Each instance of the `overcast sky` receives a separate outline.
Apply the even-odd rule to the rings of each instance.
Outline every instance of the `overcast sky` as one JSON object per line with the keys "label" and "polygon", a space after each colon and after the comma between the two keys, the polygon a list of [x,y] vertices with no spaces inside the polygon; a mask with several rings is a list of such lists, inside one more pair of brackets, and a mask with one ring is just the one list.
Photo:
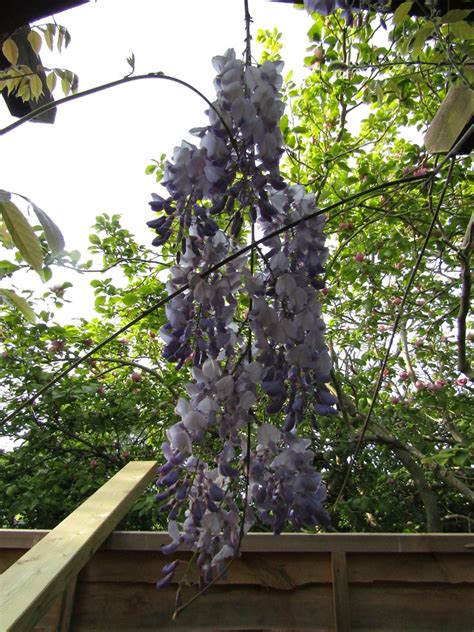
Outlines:
{"label": "overcast sky", "polygon": [[[65,234],[67,250],[77,249],[86,255],[89,229],[97,214],[104,212],[121,214],[125,225],[143,242],[149,243],[153,237],[144,223],[152,217],[148,209],[150,194],[156,187],[153,177],[144,175],[145,167],[151,159],[169,152],[187,136],[189,128],[205,124],[204,104],[196,95],[170,82],[148,80],[120,87],[61,106],[58,110],[54,125],[28,123],[1,138],[0,165],[1,179],[0,188],[21,193],[33,200],[55,220]],[[123,77],[130,71],[125,58],[134,53],[136,60],[136,73],[162,71],[190,82],[212,100],[214,96],[212,57],[234,47],[240,56],[244,48],[243,0],[185,0],[165,2],[161,0],[98,0],[57,15],[56,20],[70,31],[73,40],[65,52],[52,56],[45,46],[41,52],[43,65],[68,68],[80,75],[80,90]],[[292,5],[250,0],[250,10],[254,20],[252,31],[255,37],[259,28],[279,29],[283,33],[285,70],[297,69],[300,78],[304,72],[302,63],[311,19],[303,10],[297,11]],[[0,105],[0,127],[13,121],[2,99]],[[64,274],[58,271],[48,285],[63,281]],[[69,289],[68,296],[71,300],[82,295],[79,286],[77,292]],[[255,57],[260,57],[261,48],[254,42]],[[81,311],[87,308],[82,297],[77,306]]]}

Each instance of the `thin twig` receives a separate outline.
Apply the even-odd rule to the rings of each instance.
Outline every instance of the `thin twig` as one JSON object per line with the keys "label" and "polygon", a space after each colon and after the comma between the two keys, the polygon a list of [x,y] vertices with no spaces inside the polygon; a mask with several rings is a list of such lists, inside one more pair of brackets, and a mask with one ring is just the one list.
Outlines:
{"label": "thin twig", "polygon": [[129,76],[88,89],[45,104],[28,113],[24,116],[13,123],[0,130],[0,136],[7,134],[25,123],[62,104],[101,92],[117,86],[136,81],[150,79],[162,79],[177,83],[187,88],[199,96],[217,115],[226,130],[237,156],[241,155],[235,139],[231,131],[223,117],[213,103],[201,92],[196,88],[184,80],[168,75],[159,71],[141,75]]}

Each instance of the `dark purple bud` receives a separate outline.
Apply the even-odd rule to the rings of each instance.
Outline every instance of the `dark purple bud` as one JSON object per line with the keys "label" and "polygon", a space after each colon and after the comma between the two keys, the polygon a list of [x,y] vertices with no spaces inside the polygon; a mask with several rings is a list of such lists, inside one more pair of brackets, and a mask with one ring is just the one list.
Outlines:
{"label": "dark purple bud", "polygon": [[286,432],[290,432],[294,428],[296,421],[295,413],[292,412],[287,415],[284,426],[283,430]]}
{"label": "dark purple bud", "polygon": [[157,502],[161,502],[161,501],[166,499],[174,492],[170,489],[163,491],[155,495],[155,499]]}
{"label": "dark purple bud", "polygon": [[221,488],[214,483],[209,484],[209,494],[210,498],[214,501],[220,501],[224,499],[225,493]]}
{"label": "dark purple bud", "polygon": [[216,512],[219,511],[219,508],[213,501],[209,500],[208,503],[208,510],[212,512]]}
{"label": "dark purple bud", "polygon": [[177,517],[179,512],[180,506],[180,504],[178,503],[174,503],[168,515],[168,519],[171,520],[175,520]]}
{"label": "dark purple bud", "polygon": [[162,354],[164,358],[168,358],[174,354],[179,347],[180,345],[179,341],[177,339],[173,339],[165,346]]}
{"label": "dark purple bud", "polygon": [[239,474],[238,470],[234,469],[229,463],[221,461],[219,465],[219,471],[222,476],[230,477],[232,478],[236,478]]}
{"label": "dark purple bud", "polygon": [[261,174],[259,173],[254,176],[253,177],[253,183],[256,189],[258,190],[262,190],[265,186],[267,183],[267,178]]}
{"label": "dark purple bud", "polygon": [[257,503],[263,503],[266,497],[266,491],[264,487],[263,486],[259,486],[255,494],[255,499]]}
{"label": "dark purple bud", "polygon": [[269,403],[266,407],[266,413],[269,414],[274,414],[280,411],[282,408],[285,401],[285,394],[281,394],[283,395],[279,395],[276,397],[271,399]]}
{"label": "dark purple bud", "polygon": [[292,408],[293,411],[298,412],[303,410],[304,401],[303,397],[299,396],[295,398]]}
{"label": "dark purple bud", "polygon": [[183,463],[187,457],[187,454],[183,452],[176,451],[171,458],[171,462],[175,465],[179,465]]}
{"label": "dark purple bud", "polygon": [[203,511],[199,502],[194,502],[191,508],[191,512],[193,519],[196,524],[199,524],[201,520],[203,515]]}
{"label": "dark purple bud", "polygon": [[168,241],[171,236],[171,231],[167,231],[166,233],[153,239],[152,244],[153,246],[158,247],[163,245]]}
{"label": "dark purple bud", "polygon": [[230,231],[232,235],[232,236],[237,237],[239,234],[242,227],[243,222],[243,218],[241,214],[242,213],[236,213],[232,221]]}
{"label": "dark purple bud", "polygon": [[286,184],[283,178],[275,177],[271,177],[270,179],[270,183],[273,187],[274,189],[278,190],[282,190],[286,188]]}
{"label": "dark purple bud", "polygon": [[166,574],[172,573],[174,572],[179,563],[179,560],[174,560],[174,561],[166,565],[162,568],[162,573],[168,575]]}
{"label": "dark purple bud", "polygon": [[177,482],[180,476],[180,471],[176,469],[174,470],[173,470],[168,474],[160,479],[159,480],[159,484],[163,486],[170,486]]}
{"label": "dark purple bud", "polygon": [[165,475],[173,469],[174,465],[175,464],[170,461],[166,462],[166,463],[159,467],[158,471],[163,475]]}
{"label": "dark purple bud", "polygon": [[335,405],[337,402],[337,398],[328,390],[324,389],[320,389],[317,393],[317,399],[319,403],[328,405],[329,406]]}
{"label": "dark purple bud", "polygon": [[179,487],[176,493],[176,499],[179,501],[183,501],[186,496],[188,488],[188,485],[189,484],[185,483]]}
{"label": "dark purple bud", "polygon": [[218,214],[222,212],[228,200],[228,196],[223,196],[220,200],[213,205],[210,210],[210,214]]}
{"label": "dark purple bud", "polygon": [[164,555],[167,555],[173,553],[177,550],[179,543],[174,541],[169,544],[165,545],[162,546],[161,551]]}
{"label": "dark purple bud", "polygon": [[165,199],[160,196],[156,194],[152,193],[152,200],[149,204],[153,211],[159,211],[163,210],[165,203]]}
{"label": "dark purple bud", "polygon": [[285,391],[284,386],[282,381],[276,380],[266,381],[262,382],[262,388],[264,392],[268,395],[273,396],[277,395],[281,396],[285,396]]}
{"label": "dark purple bud", "polygon": [[260,210],[260,214],[263,219],[268,222],[272,222],[274,217],[277,213],[276,209],[268,202],[264,200],[260,200],[258,204]]}
{"label": "dark purple bud", "polygon": [[147,226],[155,230],[159,231],[168,219],[164,216],[160,217],[150,221],[146,222]]}
{"label": "dark purple bud", "polygon": [[203,231],[205,236],[209,236],[211,237],[215,235],[218,229],[218,225],[212,220],[211,219],[207,219],[202,226]]}
{"label": "dark purple bud", "polygon": [[334,415],[339,414],[337,410],[327,405],[321,404],[316,403],[315,408],[315,412],[320,415],[324,416],[325,415]]}
{"label": "dark purple bud", "polygon": [[159,581],[157,583],[155,588],[160,589],[170,585],[173,578],[174,573],[172,572],[171,572],[166,575]]}

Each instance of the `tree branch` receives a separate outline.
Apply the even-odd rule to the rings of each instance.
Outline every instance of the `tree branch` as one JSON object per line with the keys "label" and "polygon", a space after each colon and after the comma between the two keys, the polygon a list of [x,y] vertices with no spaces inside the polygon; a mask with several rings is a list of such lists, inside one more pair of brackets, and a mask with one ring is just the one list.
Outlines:
{"label": "tree branch", "polygon": [[439,533],[443,531],[440,512],[437,498],[427,481],[422,468],[408,452],[400,448],[392,446],[392,450],[396,456],[410,474],[415,484],[424,506],[426,515],[426,531],[429,533]]}
{"label": "tree branch", "polygon": [[470,250],[473,242],[474,226],[474,211],[467,227],[461,249],[458,255],[461,262],[461,274],[462,284],[460,306],[457,321],[458,370],[466,375],[469,379],[474,380],[474,373],[467,358],[466,351],[466,319],[469,312],[470,304],[470,296],[472,284],[470,265]]}

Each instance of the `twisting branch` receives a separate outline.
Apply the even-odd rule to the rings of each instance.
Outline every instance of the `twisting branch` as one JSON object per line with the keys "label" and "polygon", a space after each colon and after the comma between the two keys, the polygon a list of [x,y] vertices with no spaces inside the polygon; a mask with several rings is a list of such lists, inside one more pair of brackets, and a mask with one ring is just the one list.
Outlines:
{"label": "twisting branch", "polygon": [[474,380],[474,373],[467,358],[466,351],[466,319],[468,315],[470,306],[470,296],[472,284],[470,265],[470,252],[473,241],[474,231],[474,211],[468,224],[462,245],[458,255],[461,262],[461,273],[462,285],[460,305],[457,321],[458,370],[466,375],[469,379]]}
{"label": "twisting branch", "polygon": [[360,435],[364,441],[372,441],[376,440],[406,452],[413,456],[417,461],[421,462],[437,476],[452,488],[461,493],[469,502],[474,503],[474,491],[461,481],[446,468],[442,466],[432,458],[428,457],[416,447],[401,441],[391,434],[381,423],[373,421],[372,426],[376,436]]}

